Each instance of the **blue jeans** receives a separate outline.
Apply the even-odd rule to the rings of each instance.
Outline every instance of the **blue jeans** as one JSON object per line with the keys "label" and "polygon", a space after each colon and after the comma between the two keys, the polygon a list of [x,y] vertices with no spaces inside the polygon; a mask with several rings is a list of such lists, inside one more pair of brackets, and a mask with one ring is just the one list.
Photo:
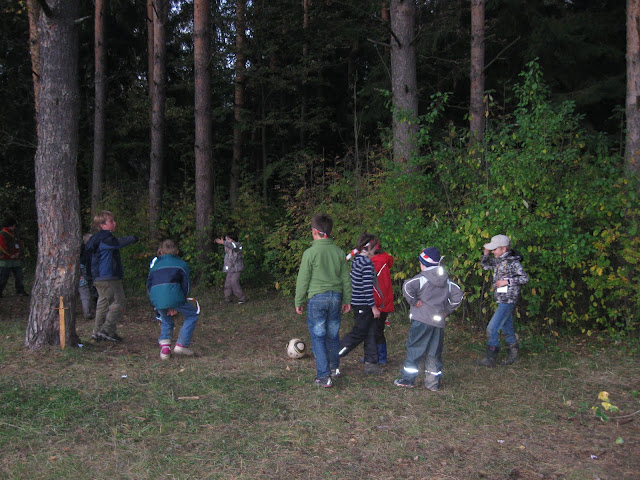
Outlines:
{"label": "blue jeans", "polygon": [[517,340],[514,329],[513,322],[513,318],[512,314],[516,304],[499,303],[495,312],[487,327],[488,346],[495,348],[499,347],[499,336],[498,334],[501,329],[504,334],[506,340],[509,345],[517,344]]}
{"label": "blue jeans", "polygon": [[[172,308],[184,316],[184,321],[178,337],[177,343],[187,348],[190,344],[192,335],[196,325],[199,315],[195,306],[187,302],[187,303],[177,307]],[[161,317],[161,332],[159,342],[160,344],[167,343],[171,343],[172,335],[174,328],[174,317],[167,315],[168,309],[159,309],[158,312]]]}
{"label": "blue jeans", "polygon": [[341,320],[342,294],[337,292],[330,291],[314,295],[308,302],[307,315],[307,324],[312,344],[312,349],[315,357],[317,374],[317,379],[330,375],[330,370],[339,368],[339,331]]}
{"label": "blue jeans", "polygon": [[413,383],[418,375],[421,364],[424,358],[426,375],[435,377],[437,387],[439,383],[439,377],[441,373],[442,361],[442,355],[444,336],[444,329],[424,324],[412,319],[409,331],[406,347],[407,351],[402,373],[402,378],[410,381]]}

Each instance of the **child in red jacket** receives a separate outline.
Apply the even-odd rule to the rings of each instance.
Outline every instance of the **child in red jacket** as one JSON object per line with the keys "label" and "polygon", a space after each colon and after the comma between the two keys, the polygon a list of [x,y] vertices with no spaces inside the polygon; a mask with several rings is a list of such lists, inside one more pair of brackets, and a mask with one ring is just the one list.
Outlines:
{"label": "child in red jacket", "polygon": [[378,352],[378,365],[385,365],[387,362],[387,346],[384,331],[389,312],[394,311],[394,302],[393,287],[390,272],[394,260],[392,256],[383,250],[381,245],[378,241],[372,260],[377,277],[377,282],[374,282],[374,290],[373,294],[376,307],[381,311],[380,315],[376,320],[376,340]]}

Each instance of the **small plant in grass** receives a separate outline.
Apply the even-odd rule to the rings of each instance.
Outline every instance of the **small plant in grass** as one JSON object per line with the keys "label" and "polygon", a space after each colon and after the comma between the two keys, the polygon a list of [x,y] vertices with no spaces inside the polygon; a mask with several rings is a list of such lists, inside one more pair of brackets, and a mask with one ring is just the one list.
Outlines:
{"label": "small plant in grass", "polygon": [[[583,413],[589,410],[593,413],[595,417],[599,419],[603,422],[606,422],[610,420],[608,413],[618,412],[620,409],[609,401],[609,393],[605,391],[601,391],[598,395],[598,400],[600,400],[600,405],[596,405],[590,406],[588,402],[581,402],[579,409],[575,412],[569,415],[570,419],[581,413]],[[571,406],[571,401],[565,401],[565,405]]]}

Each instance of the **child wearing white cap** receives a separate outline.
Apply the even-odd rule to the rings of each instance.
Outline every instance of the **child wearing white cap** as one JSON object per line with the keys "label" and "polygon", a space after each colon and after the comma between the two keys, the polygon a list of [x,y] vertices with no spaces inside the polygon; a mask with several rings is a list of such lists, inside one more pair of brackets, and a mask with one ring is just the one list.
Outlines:
{"label": "child wearing white cap", "polygon": [[496,361],[499,351],[499,331],[503,332],[508,345],[508,359],[502,364],[509,365],[517,361],[519,348],[513,325],[513,311],[518,300],[520,292],[520,286],[526,284],[529,279],[521,264],[523,256],[511,247],[510,239],[505,235],[495,235],[489,243],[485,244],[481,262],[483,269],[493,270],[494,290],[494,296],[498,306],[487,327],[488,346],[485,357],[475,362],[478,365],[492,368],[496,366]]}

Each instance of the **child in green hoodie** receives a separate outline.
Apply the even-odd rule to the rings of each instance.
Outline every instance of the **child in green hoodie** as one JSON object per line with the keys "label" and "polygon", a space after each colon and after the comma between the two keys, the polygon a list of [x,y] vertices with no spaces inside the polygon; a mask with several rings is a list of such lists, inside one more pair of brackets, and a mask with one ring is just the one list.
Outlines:
{"label": "child in green hoodie", "polygon": [[303,315],[303,302],[307,297],[307,324],[315,357],[317,374],[314,383],[325,388],[333,386],[333,378],[339,377],[339,331],[342,313],[350,312],[351,294],[351,282],[344,252],[336,246],[330,236],[334,222],[328,215],[318,214],[313,217],[311,222],[313,243],[303,254],[297,279],[295,299],[295,308],[299,315]]}

